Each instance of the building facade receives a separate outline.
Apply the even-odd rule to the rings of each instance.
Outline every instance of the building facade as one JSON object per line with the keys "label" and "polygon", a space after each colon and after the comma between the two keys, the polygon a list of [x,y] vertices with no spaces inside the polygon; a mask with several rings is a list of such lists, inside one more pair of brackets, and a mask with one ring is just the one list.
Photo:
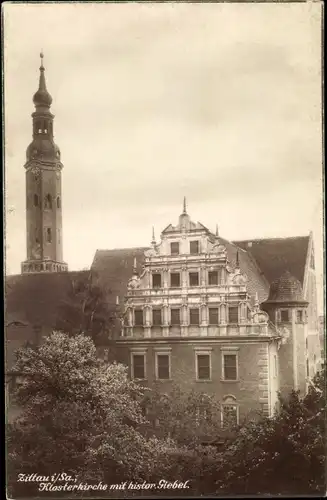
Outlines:
{"label": "building facade", "polygon": [[39,87],[33,98],[35,110],[32,115],[33,123],[33,139],[26,152],[26,162],[24,166],[26,173],[26,236],[27,258],[21,265],[22,273],[51,272],[67,271],[67,265],[63,260],[62,225],[62,201],[61,174],[63,166],[59,147],[55,144],[53,127],[54,117],[50,110],[52,98],[47,90],[45,78],[45,69],[43,65],[43,56],[41,52],[41,61],[39,83]]}
{"label": "building facade", "polygon": [[[278,390],[285,394],[295,387],[303,393],[307,390],[306,374],[308,357],[306,345],[308,318],[308,302],[304,300],[301,283],[289,273],[285,273],[271,285],[267,299],[260,306],[258,292],[253,281],[253,270],[244,256],[245,251],[212,233],[203,224],[192,222],[187,212],[184,200],[184,208],[176,226],[170,225],[162,232],[160,243],[156,243],[153,235],[151,248],[145,250],[142,270],[138,272],[135,257],[133,264],[133,273],[127,284],[122,329],[116,340],[115,352],[118,360],[128,365],[131,377],[142,380],[144,384],[158,387],[166,392],[172,382],[186,388],[214,394],[221,402],[226,411],[233,412],[236,421],[252,412],[263,412],[270,416],[276,407]],[[250,276],[241,270],[241,263],[248,269]]]}

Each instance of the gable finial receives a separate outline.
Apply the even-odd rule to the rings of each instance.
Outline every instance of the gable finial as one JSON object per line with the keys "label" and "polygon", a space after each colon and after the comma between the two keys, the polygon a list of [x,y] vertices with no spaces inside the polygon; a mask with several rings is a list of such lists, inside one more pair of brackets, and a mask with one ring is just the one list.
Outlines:
{"label": "gable finial", "polygon": [[237,248],[236,259],[236,268],[237,268],[241,267],[239,265],[239,251]]}
{"label": "gable finial", "polygon": [[152,226],[152,239],[151,243],[153,246],[156,245],[155,232],[154,226]]}
{"label": "gable finial", "polygon": [[219,235],[218,224],[216,224],[215,236],[218,238]]}
{"label": "gable finial", "polygon": [[136,257],[134,257],[133,264],[133,274],[136,275],[137,275],[137,262]]}
{"label": "gable finial", "polygon": [[186,202],[186,198],[184,195],[183,204],[183,214],[187,214]]}

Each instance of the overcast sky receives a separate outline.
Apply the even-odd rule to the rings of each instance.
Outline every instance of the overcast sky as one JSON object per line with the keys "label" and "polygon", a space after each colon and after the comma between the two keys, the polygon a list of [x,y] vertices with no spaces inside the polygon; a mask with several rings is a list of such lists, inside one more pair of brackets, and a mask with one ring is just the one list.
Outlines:
{"label": "overcast sky", "polygon": [[40,49],[44,50],[47,85],[53,99],[55,140],[61,149],[63,164],[63,219],[64,257],[72,270],[90,267],[96,249],[149,245],[153,224],[158,235],[170,222],[176,222],[186,195],[190,215],[213,230],[218,222],[221,235],[229,240],[303,235],[314,231],[320,292],[320,310],[322,305],[322,189],[321,88],[321,8],[320,4],[168,4],[64,4],[5,4],[5,90],[6,184],[7,214],[7,270],[11,273],[20,273],[20,262],[25,259],[25,149],[31,141],[33,104],[32,97],[38,86]]}

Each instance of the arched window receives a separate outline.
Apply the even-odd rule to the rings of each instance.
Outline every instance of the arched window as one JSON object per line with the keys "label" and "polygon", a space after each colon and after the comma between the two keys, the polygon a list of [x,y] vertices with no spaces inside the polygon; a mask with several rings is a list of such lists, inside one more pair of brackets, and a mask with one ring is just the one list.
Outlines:
{"label": "arched window", "polygon": [[52,199],[50,194],[47,194],[45,198],[45,208],[48,209],[52,209]]}
{"label": "arched window", "polygon": [[47,228],[46,234],[47,242],[51,243],[52,239],[51,228]]}
{"label": "arched window", "polygon": [[34,194],[34,206],[37,207],[39,206],[39,198],[37,194]]}
{"label": "arched window", "polygon": [[223,398],[221,417],[222,427],[232,427],[239,424],[239,416],[238,407],[235,396],[231,395],[228,395]]}
{"label": "arched window", "polygon": [[57,198],[57,208],[60,209],[61,207],[61,201],[59,195]]}

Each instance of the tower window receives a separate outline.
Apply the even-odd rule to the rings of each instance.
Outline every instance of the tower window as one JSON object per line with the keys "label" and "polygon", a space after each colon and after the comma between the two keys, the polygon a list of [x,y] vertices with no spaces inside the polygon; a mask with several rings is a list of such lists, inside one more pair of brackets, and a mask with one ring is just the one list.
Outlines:
{"label": "tower window", "polygon": [[52,209],[52,199],[50,194],[47,194],[45,198],[45,209]]}
{"label": "tower window", "polygon": [[60,209],[61,207],[61,201],[59,195],[57,198],[57,208]]}
{"label": "tower window", "polygon": [[37,207],[39,206],[39,198],[37,194],[34,194],[34,206]]}
{"label": "tower window", "polygon": [[47,242],[51,243],[52,239],[52,237],[51,228],[47,228],[46,233]]}

